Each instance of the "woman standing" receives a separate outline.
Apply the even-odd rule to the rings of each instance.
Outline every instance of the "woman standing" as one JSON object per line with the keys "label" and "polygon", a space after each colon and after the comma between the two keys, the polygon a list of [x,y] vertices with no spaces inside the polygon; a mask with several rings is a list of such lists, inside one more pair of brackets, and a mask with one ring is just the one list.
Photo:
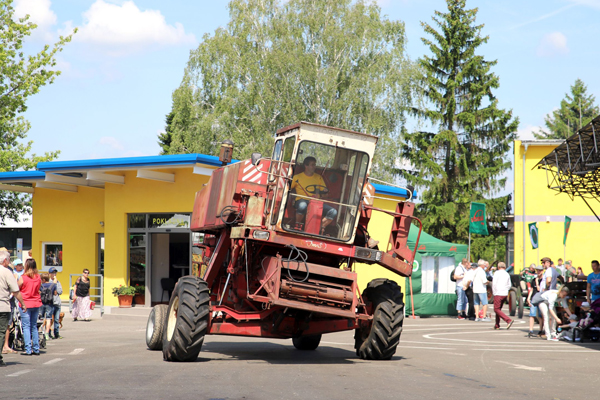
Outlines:
{"label": "woman standing", "polygon": [[72,314],[74,321],[81,320],[89,321],[92,313],[90,306],[90,300],[89,293],[90,289],[89,270],[84,268],[83,272],[83,276],[78,278],[75,285],[75,295],[73,299],[73,309]]}
{"label": "woman standing", "polygon": [[37,325],[39,310],[42,305],[40,294],[41,279],[38,273],[36,262],[32,257],[25,262],[25,268],[23,274],[18,281],[21,293],[26,306],[26,311],[21,310],[21,317],[25,346],[25,351],[22,355],[40,355],[39,340]]}

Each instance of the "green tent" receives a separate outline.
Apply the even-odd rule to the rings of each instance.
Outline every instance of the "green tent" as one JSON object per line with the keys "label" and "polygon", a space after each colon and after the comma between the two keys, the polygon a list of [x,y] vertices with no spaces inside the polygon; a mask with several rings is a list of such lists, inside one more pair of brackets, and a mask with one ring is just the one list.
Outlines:
{"label": "green tent", "polygon": [[[456,315],[456,296],[455,291],[456,283],[450,280],[451,273],[463,258],[467,257],[468,246],[464,244],[454,244],[436,238],[422,231],[419,240],[418,248],[413,265],[412,282],[412,287],[415,306],[414,314],[419,316],[442,315]],[[410,285],[409,278],[406,278],[405,309],[406,315],[412,314],[412,302],[410,296]],[[414,224],[409,232],[408,243],[409,248],[414,248],[420,230]]]}

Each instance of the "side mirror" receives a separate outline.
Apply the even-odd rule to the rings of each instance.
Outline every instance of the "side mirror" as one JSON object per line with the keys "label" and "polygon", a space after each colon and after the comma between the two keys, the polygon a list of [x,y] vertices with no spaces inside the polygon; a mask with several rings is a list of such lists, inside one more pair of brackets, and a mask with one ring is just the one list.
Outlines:
{"label": "side mirror", "polygon": [[252,153],[251,157],[251,161],[252,165],[257,166],[258,166],[259,162],[262,157],[261,153],[255,153],[257,152],[253,153]]}

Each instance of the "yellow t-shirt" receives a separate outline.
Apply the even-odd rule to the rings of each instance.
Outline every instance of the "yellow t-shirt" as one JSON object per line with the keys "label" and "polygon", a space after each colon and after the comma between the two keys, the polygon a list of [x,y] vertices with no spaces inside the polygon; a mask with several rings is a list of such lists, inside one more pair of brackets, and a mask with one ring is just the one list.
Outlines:
{"label": "yellow t-shirt", "polygon": [[[325,183],[321,175],[315,173],[309,177],[304,172],[294,176],[292,182],[291,190],[295,190],[295,193],[305,196],[317,198],[321,197],[315,193],[311,194],[304,189],[311,185],[318,185],[326,187]],[[314,192],[314,188],[309,189]]]}

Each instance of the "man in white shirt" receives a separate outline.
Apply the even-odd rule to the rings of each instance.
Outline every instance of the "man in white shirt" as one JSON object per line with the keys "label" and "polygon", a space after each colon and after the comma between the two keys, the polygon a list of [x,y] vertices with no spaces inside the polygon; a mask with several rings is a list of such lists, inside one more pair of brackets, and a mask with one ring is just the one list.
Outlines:
{"label": "man in white shirt", "polygon": [[[487,316],[488,301],[487,300],[487,286],[488,282],[486,272],[484,269],[487,262],[483,260],[479,260],[473,279],[473,287],[474,305],[476,316],[476,321],[480,321],[487,322],[491,321]],[[482,307],[483,313],[483,318],[479,318],[479,313],[480,307]]]}
{"label": "man in white shirt", "polygon": [[504,320],[507,324],[507,331],[513,325],[513,321],[502,312],[502,308],[507,299],[508,293],[511,287],[511,281],[510,276],[506,271],[506,265],[502,262],[498,262],[498,270],[493,274],[492,288],[494,299],[494,311],[496,316],[494,329],[500,329],[500,319]]}
{"label": "man in white shirt", "polygon": [[562,258],[559,258],[557,262],[556,269],[557,273],[564,277],[565,275],[566,266],[563,263],[563,262]]}
{"label": "man in white shirt", "polygon": [[458,265],[454,271],[454,278],[456,282],[457,306],[456,304],[457,315],[458,313],[457,319],[462,320],[466,319],[466,313],[465,313],[467,302],[467,297],[463,288],[463,281],[467,268],[468,262],[466,258],[462,258],[462,263]]}
{"label": "man in white shirt", "polygon": [[557,290],[558,273],[550,258],[549,257],[545,257],[541,259],[541,260],[546,270],[543,277],[544,285],[544,290]]}
{"label": "man in white shirt", "polygon": [[474,296],[473,294],[472,283],[477,265],[473,263],[469,265],[467,262],[467,270],[462,280],[463,288],[468,300],[468,307],[467,318],[472,321],[475,321],[476,317],[474,307]]}

